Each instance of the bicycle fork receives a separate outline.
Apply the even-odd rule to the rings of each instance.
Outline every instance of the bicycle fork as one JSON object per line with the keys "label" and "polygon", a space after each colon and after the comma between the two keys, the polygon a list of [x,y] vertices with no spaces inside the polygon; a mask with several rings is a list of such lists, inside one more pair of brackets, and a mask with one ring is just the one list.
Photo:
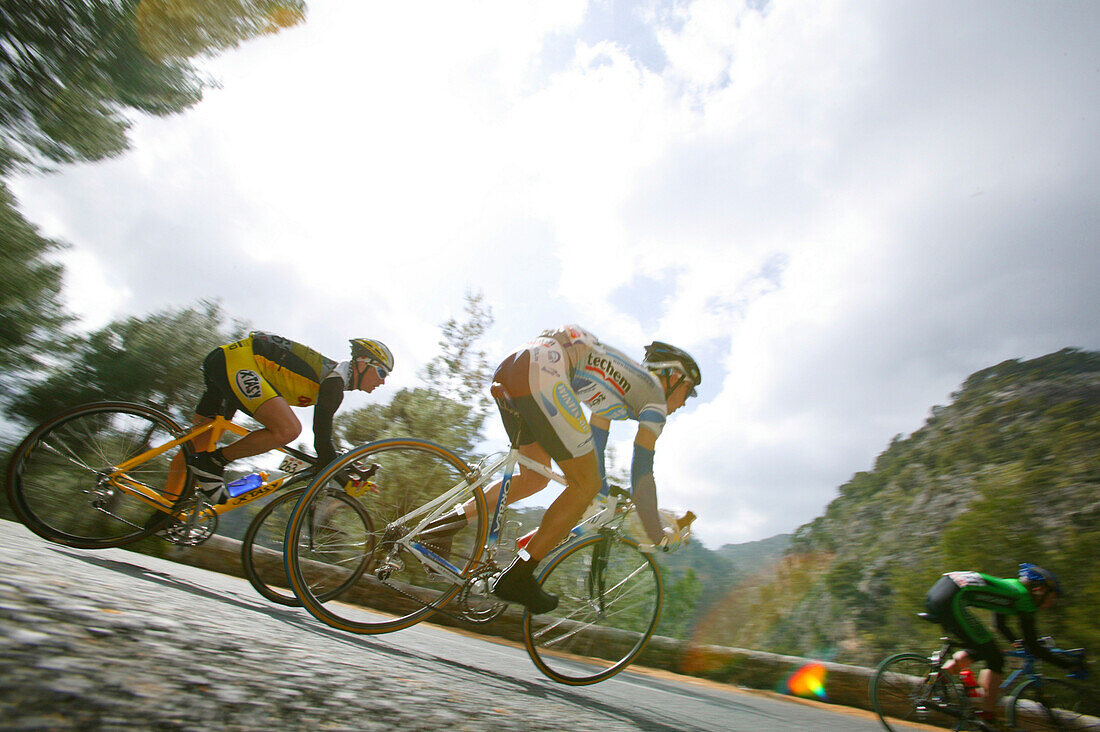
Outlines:
{"label": "bicycle fork", "polygon": [[592,547],[592,560],[586,580],[589,599],[597,603],[600,617],[604,616],[606,609],[605,589],[606,585],[606,572],[608,564],[611,542],[608,537],[604,537]]}

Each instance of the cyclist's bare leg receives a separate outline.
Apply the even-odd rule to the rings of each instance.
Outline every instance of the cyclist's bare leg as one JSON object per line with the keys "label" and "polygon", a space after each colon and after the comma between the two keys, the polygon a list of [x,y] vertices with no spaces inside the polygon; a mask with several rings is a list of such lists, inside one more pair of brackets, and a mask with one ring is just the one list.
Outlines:
{"label": "cyclist's bare leg", "polygon": [[547,510],[538,529],[526,546],[491,586],[492,594],[509,602],[521,602],[533,615],[548,612],[558,606],[558,598],[540,588],[532,575],[536,565],[565,537],[598,492],[601,484],[595,450],[579,457],[560,461],[559,465],[566,478],[567,486]]}
{"label": "cyclist's bare leg", "polygon": [[968,668],[971,664],[972,660],[967,652],[963,650],[959,650],[952,656],[953,657],[942,665],[942,670],[950,674],[956,674],[964,669]]}
{"label": "cyclist's bare leg", "polygon": [[[166,495],[173,499],[178,498],[182,492],[187,476],[187,470],[183,452],[178,452],[173,457],[170,463],[165,488]],[[196,437],[190,441],[196,453],[213,449],[217,436],[211,431],[207,431]],[[196,414],[192,418],[193,427],[200,427],[213,422],[212,418]]]}
{"label": "cyclist's bare leg", "polygon": [[[535,471],[521,465],[519,473],[514,475],[509,489],[508,500],[509,505],[532,495],[542,490],[549,481],[547,477]],[[519,447],[520,454],[549,468],[551,461],[549,454],[537,442]],[[486,504],[490,508],[495,507],[501,485],[499,481],[485,491]],[[476,506],[472,499],[464,504],[467,519],[472,521],[476,514]]]}
{"label": "cyclist's bare leg", "polygon": [[979,674],[978,681],[980,687],[984,693],[982,700],[982,706],[987,715],[991,718],[995,716],[997,708],[996,704],[1000,689],[1000,684],[1003,679],[1003,675],[985,667]]}
{"label": "cyclist's bare leg", "polygon": [[567,481],[567,487],[550,506],[545,513],[539,528],[526,546],[526,550],[533,560],[538,561],[545,557],[568,533],[579,520],[588,506],[599,491],[601,483],[596,455],[593,451],[584,455],[559,462],[560,467]]}
{"label": "cyclist's bare leg", "polygon": [[232,461],[261,454],[288,444],[301,434],[301,424],[284,397],[275,397],[263,403],[252,416],[263,425],[262,429],[251,432],[240,439],[222,448],[222,454],[228,461]]}

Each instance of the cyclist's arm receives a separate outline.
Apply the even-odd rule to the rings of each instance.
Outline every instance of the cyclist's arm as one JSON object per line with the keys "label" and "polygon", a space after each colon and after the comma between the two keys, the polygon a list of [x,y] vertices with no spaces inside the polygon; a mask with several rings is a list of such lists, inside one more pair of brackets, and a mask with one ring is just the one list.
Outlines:
{"label": "cyclist's arm", "polygon": [[329,378],[322,381],[319,390],[314,412],[313,428],[315,449],[318,457],[318,466],[324,466],[336,458],[337,453],[333,439],[333,418],[343,399],[344,391],[344,385],[342,380],[338,378]]}
{"label": "cyclist's arm", "polygon": [[1014,643],[1018,636],[1014,633],[1013,629],[1009,626],[1006,615],[1002,613],[998,613],[994,613],[995,626],[1002,636],[1010,642],[1008,643]]}
{"label": "cyclist's arm", "polygon": [[600,495],[606,496],[609,492],[609,487],[606,476],[605,461],[605,450],[609,435],[610,419],[593,414],[589,421],[598,462],[601,485]]}
{"label": "cyclist's arm", "polygon": [[658,512],[655,480],[653,474],[653,461],[657,434],[644,426],[640,426],[635,439],[631,473],[631,486],[632,496],[640,520],[651,543],[655,545],[659,544],[664,537],[663,527]]}
{"label": "cyclist's arm", "polygon": [[1079,667],[1079,660],[1055,654],[1038,641],[1034,613],[1020,613],[1022,633],[1022,638],[1025,649],[1028,653],[1037,658],[1051,663],[1065,669],[1075,669]]}

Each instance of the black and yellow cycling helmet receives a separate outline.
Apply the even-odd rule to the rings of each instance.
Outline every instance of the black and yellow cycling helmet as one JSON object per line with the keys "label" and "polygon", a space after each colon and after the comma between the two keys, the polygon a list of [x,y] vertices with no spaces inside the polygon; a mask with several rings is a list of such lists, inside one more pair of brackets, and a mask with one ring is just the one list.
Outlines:
{"label": "black and yellow cycling helmet", "polygon": [[387,374],[393,371],[394,363],[394,358],[388,347],[380,341],[366,338],[350,339],[352,359],[365,358],[370,363],[380,367]]}
{"label": "black and yellow cycling helmet", "polygon": [[[643,366],[652,371],[659,373],[668,373],[669,369],[677,370],[693,383],[689,396],[696,396],[696,387],[701,384],[701,374],[698,364],[692,356],[683,350],[664,342],[656,341],[645,347],[645,356],[643,360]],[[669,395],[679,384],[678,380],[675,384],[670,383],[667,391]]]}

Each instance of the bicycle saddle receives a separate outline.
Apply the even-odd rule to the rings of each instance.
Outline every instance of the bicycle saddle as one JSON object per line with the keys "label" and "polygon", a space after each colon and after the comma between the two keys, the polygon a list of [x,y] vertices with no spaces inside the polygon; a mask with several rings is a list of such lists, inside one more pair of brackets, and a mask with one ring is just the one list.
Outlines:
{"label": "bicycle saddle", "polygon": [[512,399],[507,390],[502,383],[498,381],[494,381],[490,388],[490,393],[493,398],[508,405],[512,405]]}

